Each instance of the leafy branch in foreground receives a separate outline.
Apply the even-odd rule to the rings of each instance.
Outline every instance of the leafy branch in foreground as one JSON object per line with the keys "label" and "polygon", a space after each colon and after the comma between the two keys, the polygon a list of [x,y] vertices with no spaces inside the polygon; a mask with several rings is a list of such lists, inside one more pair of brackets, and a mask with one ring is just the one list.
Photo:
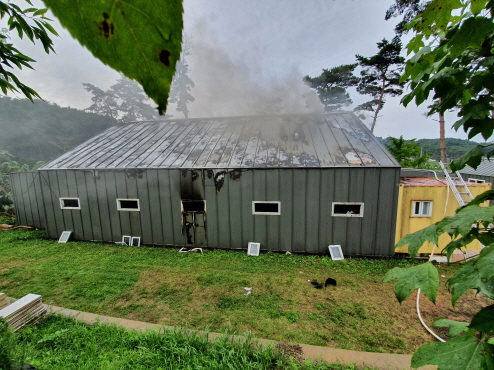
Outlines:
{"label": "leafy branch in foreground", "polygon": [[31,63],[36,61],[15,48],[13,44],[8,42],[9,38],[9,31],[15,30],[21,39],[25,37],[35,44],[37,40],[41,42],[46,53],[53,51],[53,43],[50,37],[50,33],[58,37],[57,33],[49,23],[50,20],[44,16],[47,10],[34,8],[30,0],[25,0],[31,7],[22,10],[18,5],[11,2],[0,1],[0,20],[6,19],[8,27],[0,31],[0,86],[2,93],[6,95],[9,90],[13,92],[20,92],[33,102],[33,97],[40,98],[37,92],[20,81],[11,70],[15,68],[21,69],[25,67],[33,69]]}
{"label": "leafy branch in foreground", "polygon": [[[432,95],[435,102],[431,105],[428,114],[438,113],[442,114],[447,110],[457,107],[459,120],[454,124],[455,129],[463,128],[470,139],[480,134],[486,141],[494,132],[493,106],[494,102],[494,27],[493,16],[494,0],[432,0],[423,11],[408,24],[408,29],[417,33],[408,44],[408,53],[415,53],[407,62],[401,81],[408,82],[412,91],[401,100],[406,107],[413,99],[417,105],[423,104]],[[473,289],[494,300],[494,232],[491,226],[494,222],[494,207],[480,207],[483,202],[494,199],[494,191],[490,190],[476,197],[472,202],[458,209],[455,215],[446,218],[422,230],[404,237],[398,242],[397,247],[408,245],[409,254],[414,257],[425,242],[436,244],[440,235],[446,233],[451,237],[451,241],[445,248],[448,259],[455,250],[464,248],[470,243],[478,241],[483,248],[479,256],[463,265],[447,283],[453,306],[467,290]],[[445,343],[431,343],[423,346],[412,356],[412,367],[427,365],[437,365],[439,369],[494,369],[494,333],[493,322],[494,304],[479,311],[473,318],[470,324],[439,321],[436,325],[450,327],[450,339]],[[386,279],[398,279],[395,291],[400,302],[408,297],[415,288],[425,288],[426,296],[433,301],[437,292],[435,270],[433,264],[427,263],[424,268],[406,271],[393,269],[387,274]],[[459,170],[467,164],[475,168],[479,165],[483,156],[491,157],[494,153],[487,145],[479,145],[452,164],[452,170]]]}
{"label": "leafy branch in foreground", "polygon": [[172,79],[175,72],[175,66],[180,57],[182,37],[183,20],[182,16],[183,8],[181,0],[156,1],[134,0],[121,1],[103,0],[96,2],[92,0],[80,0],[76,2],[69,0],[45,0],[45,3],[60,21],[78,41],[104,63],[142,85],[146,94],[158,104],[158,110],[161,115],[165,112]]}

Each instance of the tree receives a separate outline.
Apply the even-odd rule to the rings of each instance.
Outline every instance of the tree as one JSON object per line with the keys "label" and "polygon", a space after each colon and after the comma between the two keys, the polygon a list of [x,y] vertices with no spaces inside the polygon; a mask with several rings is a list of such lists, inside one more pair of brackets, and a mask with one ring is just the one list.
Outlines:
{"label": "tree", "polygon": [[141,120],[151,120],[157,117],[154,108],[146,102],[148,98],[144,93],[141,87],[134,81],[129,79],[122,75],[116,83],[112,85],[109,89],[105,90],[88,83],[83,83],[85,90],[93,94],[92,100],[93,104],[84,110],[99,114],[126,122]]}
{"label": "tree", "polygon": [[418,15],[422,13],[430,2],[430,0],[395,0],[395,4],[391,5],[387,11],[385,17],[385,21],[402,15],[402,19],[395,27],[395,33],[400,36],[404,34],[408,33],[408,28],[405,26]]}
{"label": "tree", "polygon": [[399,81],[401,69],[404,63],[404,58],[400,56],[402,47],[400,39],[396,36],[391,42],[385,39],[377,43],[379,51],[376,55],[368,58],[360,55],[356,55],[358,63],[362,68],[360,81],[357,86],[357,90],[360,94],[372,96],[372,100],[364,103],[356,107],[354,111],[360,111],[365,110],[374,112],[373,118],[370,129],[373,133],[379,113],[383,107],[385,101],[384,99],[385,95],[392,96],[398,96],[402,94],[403,83]]}
{"label": "tree", "polygon": [[190,53],[190,39],[186,36],[184,36],[182,51],[180,59],[177,63],[176,67],[176,71],[172,81],[172,85],[171,89],[169,102],[178,104],[176,110],[183,113],[185,118],[188,118],[189,111],[187,106],[188,102],[194,102],[195,98],[190,93],[191,90],[195,85],[188,75],[189,67],[186,58]]}
{"label": "tree", "polygon": [[27,163],[32,165],[39,161],[49,161],[59,156],[116,123],[114,119],[72,108],[62,107],[43,101],[35,100],[34,104],[27,99],[13,99],[4,95],[0,100],[0,150],[6,150],[15,157],[17,162],[21,164]]}
{"label": "tree", "polygon": [[118,105],[115,94],[109,90],[104,90],[100,88],[89,83],[83,83],[84,89],[92,94],[91,100],[93,104],[84,110],[108,117],[117,120],[119,116],[118,109]]}
{"label": "tree", "polygon": [[421,155],[422,150],[420,144],[416,142],[416,139],[408,140],[408,141],[403,138],[401,135],[400,138],[388,137],[391,142],[390,144],[384,144],[389,151],[395,158],[399,162],[402,167],[407,168],[425,168],[429,158],[429,154]]}
{"label": "tree", "polygon": [[49,23],[50,20],[44,16],[47,10],[34,8],[30,0],[25,0],[31,7],[22,10],[18,5],[11,2],[0,1],[0,19],[6,18],[9,28],[2,29],[0,33],[0,88],[5,96],[8,91],[21,93],[33,102],[33,97],[40,98],[37,92],[20,81],[12,71],[15,68],[22,69],[22,67],[33,69],[32,64],[35,60],[22,53],[9,42],[9,31],[15,30],[21,39],[25,36],[34,44],[38,41],[42,43],[44,50],[48,55],[50,51],[54,51],[50,34],[58,36],[57,32],[53,28]]}
{"label": "tree", "polygon": [[323,104],[326,112],[329,112],[339,110],[344,106],[348,106],[353,103],[346,89],[352,86],[356,86],[359,80],[353,73],[358,64],[348,64],[339,66],[329,69],[324,69],[321,75],[314,77],[305,76],[304,81],[308,86],[314,90]]}
{"label": "tree", "polygon": [[[470,139],[480,134],[486,140],[493,135],[494,127],[493,108],[494,94],[493,44],[494,40],[493,0],[433,0],[422,13],[412,20],[408,27],[416,33],[408,45],[408,51],[415,54],[407,61],[403,81],[408,80],[411,91],[401,100],[406,107],[413,99],[419,105],[425,102],[432,92],[435,100],[428,114],[443,113],[448,109],[457,108],[459,120],[454,124],[455,129],[463,128]],[[484,246],[478,258],[464,264],[447,283],[452,295],[453,306],[462,294],[471,288],[494,300],[494,229],[488,226],[494,222],[494,207],[480,207],[481,203],[494,199],[494,191],[490,190],[478,196],[471,202],[457,210],[455,216],[448,217],[422,230],[406,236],[398,242],[397,247],[407,245],[411,257],[415,256],[422,245],[427,241],[436,244],[440,235],[447,233],[452,240],[445,248],[448,259],[455,250],[463,248],[476,239]],[[477,312],[469,324],[446,320],[439,324],[450,327],[450,339],[445,343],[431,343],[423,346],[412,356],[412,367],[418,367],[428,364],[437,365],[440,369],[494,369],[494,327],[491,322],[494,315],[494,304]],[[439,279],[437,269],[429,262],[409,269],[393,269],[387,275],[387,279],[398,279],[395,291],[400,302],[407,298],[418,287],[433,303],[437,294]],[[466,164],[476,168],[485,154],[488,158],[494,154],[491,144],[477,146],[464,156],[451,164],[451,170],[459,170]]]}
{"label": "tree", "polygon": [[13,199],[12,198],[12,190],[10,184],[10,173],[15,172],[27,171],[38,167],[44,163],[42,162],[37,162],[34,166],[30,166],[27,164],[19,164],[10,153],[4,150],[0,150],[0,213],[8,212],[12,210]]}
{"label": "tree", "polygon": [[[385,17],[386,20],[399,16],[403,16],[403,19],[395,26],[395,32],[400,36],[409,32],[405,25],[424,11],[431,0],[395,0],[395,3],[388,10]],[[439,113],[439,124],[440,128],[439,143],[441,158],[442,163],[447,163],[446,139],[445,136],[445,120],[443,114]]]}

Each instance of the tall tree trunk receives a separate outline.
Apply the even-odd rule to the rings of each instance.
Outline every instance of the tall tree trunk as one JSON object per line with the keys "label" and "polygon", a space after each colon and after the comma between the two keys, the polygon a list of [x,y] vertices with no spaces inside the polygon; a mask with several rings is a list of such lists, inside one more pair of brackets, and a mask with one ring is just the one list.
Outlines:
{"label": "tall tree trunk", "polygon": [[383,74],[381,91],[380,94],[378,101],[378,105],[377,107],[373,118],[373,122],[372,122],[370,131],[373,133],[377,119],[379,111],[382,109],[382,104],[384,96],[384,91],[386,86],[385,83],[386,83],[385,74]]}
{"label": "tall tree trunk", "polygon": [[445,131],[445,124],[444,115],[440,114],[439,115],[440,135],[440,147],[441,161],[445,164],[447,164],[447,154],[446,150]]}

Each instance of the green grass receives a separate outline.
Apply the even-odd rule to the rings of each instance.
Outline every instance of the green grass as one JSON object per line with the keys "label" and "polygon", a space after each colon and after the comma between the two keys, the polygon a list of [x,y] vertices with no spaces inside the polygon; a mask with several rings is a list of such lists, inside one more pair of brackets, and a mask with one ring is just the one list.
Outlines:
{"label": "green grass", "polygon": [[[402,260],[390,260],[347,259],[333,262],[329,257],[266,253],[258,257],[247,256],[245,252],[213,250],[200,254],[177,253],[177,249],[117,246],[93,243],[73,242],[62,244],[44,239],[41,231],[15,230],[0,232],[0,290],[12,297],[20,297],[29,293],[41,294],[45,303],[88,312],[166,325],[239,334],[249,332],[257,337],[292,343],[299,343],[375,352],[411,353],[420,345],[430,340],[414,315],[413,302],[398,304],[394,296],[392,283],[383,283],[382,278],[387,271],[396,266],[406,267],[417,262]],[[329,276],[338,280],[338,287],[319,290],[310,287],[308,279],[323,280]],[[243,287],[252,287],[252,295],[245,296]],[[451,268],[443,273],[450,275],[455,267]]]}
{"label": "green grass", "polygon": [[145,332],[132,331],[109,325],[94,324],[90,325],[78,322],[71,318],[54,315],[50,315],[34,327],[27,327],[17,333],[6,332],[0,322],[0,369],[19,369],[24,362],[41,369],[61,370],[128,369],[136,370],[143,369],[251,369],[351,370],[357,367],[334,364],[314,363],[290,356],[279,349],[263,346],[250,337],[243,339],[229,339],[225,336],[211,343],[206,334],[197,334],[182,330],[177,331],[165,330],[159,333],[151,331]]}

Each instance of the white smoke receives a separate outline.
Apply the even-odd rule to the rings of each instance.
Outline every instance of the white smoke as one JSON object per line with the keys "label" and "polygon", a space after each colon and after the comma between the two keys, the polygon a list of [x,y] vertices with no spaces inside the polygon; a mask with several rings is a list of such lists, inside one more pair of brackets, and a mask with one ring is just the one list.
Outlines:
{"label": "white smoke", "polygon": [[[190,94],[195,98],[194,102],[188,104],[190,118],[201,117],[235,116],[283,113],[322,113],[324,109],[322,104],[312,90],[303,83],[303,73],[294,66],[285,71],[280,71],[281,78],[264,78],[261,62],[256,65],[247,65],[235,50],[225,50],[219,41],[212,36],[204,21],[197,23],[191,32],[190,55],[186,57],[190,68],[189,75],[195,85]],[[200,37],[207,34],[207,40]],[[176,113],[174,117],[180,117],[180,113]]]}

